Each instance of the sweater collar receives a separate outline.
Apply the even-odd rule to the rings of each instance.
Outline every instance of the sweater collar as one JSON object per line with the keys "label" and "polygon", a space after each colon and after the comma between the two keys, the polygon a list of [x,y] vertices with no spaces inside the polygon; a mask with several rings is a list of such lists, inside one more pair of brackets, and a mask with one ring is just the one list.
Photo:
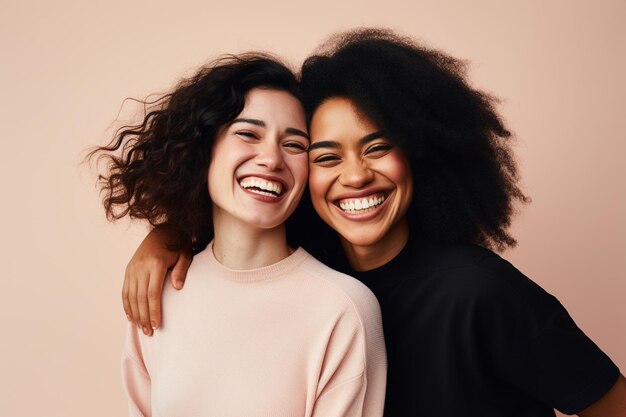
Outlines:
{"label": "sweater collar", "polygon": [[243,270],[236,270],[228,268],[219,262],[216,258],[213,251],[213,241],[211,241],[207,247],[200,253],[196,257],[209,264],[214,268],[218,269],[223,277],[234,281],[245,282],[254,282],[277,278],[296,269],[309,255],[303,248],[296,249],[291,255],[273,264],[258,268]]}

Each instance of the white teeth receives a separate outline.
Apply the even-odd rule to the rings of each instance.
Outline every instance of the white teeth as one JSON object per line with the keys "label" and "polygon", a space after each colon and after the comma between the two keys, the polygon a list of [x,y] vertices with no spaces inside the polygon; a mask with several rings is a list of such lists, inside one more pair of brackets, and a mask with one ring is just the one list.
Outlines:
{"label": "white teeth", "polygon": [[254,189],[249,189],[248,191],[258,194],[270,197],[278,198],[277,197],[275,194],[267,192],[261,191]]}
{"label": "white teeth", "polygon": [[365,213],[371,211],[379,206],[384,202],[386,197],[383,196],[375,198],[372,197],[359,199],[343,200],[339,202],[339,207],[344,211],[353,214],[358,214]]}
{"label": "white teeth", "polygon": [[267,195],[275,197],[281,193],[282,189],[282,184],[275,182],[270,181],[255,177],[248,177],[240,181],[240,186],[250,191],[265,195]]}

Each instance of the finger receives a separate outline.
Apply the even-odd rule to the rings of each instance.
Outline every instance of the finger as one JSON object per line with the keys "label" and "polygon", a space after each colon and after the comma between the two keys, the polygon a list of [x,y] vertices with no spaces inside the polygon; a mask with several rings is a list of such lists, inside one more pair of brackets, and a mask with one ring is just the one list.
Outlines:
{"label": "finger", "polygon": [[148,336],[152,334],[152,329],[150,323],[149,311],[148,302],[148,293],[149,275],[145,274],[138,282],[137,289],[137,305],[139,313],[140,320],[139,321],[144,334],[148,335]]}
{"label": "finger", "polygon": [[192,256],[191,251],[184,249],[179,252],[179,256],[177,261],[173,268],[172,267],[171,278],[172,284],[176,289],[180,290],[183,286],[186,279],[187,272],[191,264],[192,260]]}
{"label": "finger", "polygon": [[130,284],[128,268],[125,273],[125,276],[122,289],[122,297],[123,307],[128,321],[132,321],[132,312],[129,299],[129,288]]}
{"label": "finger", "polygon": [[162,265],[156,265],[153,271],[150,272],[150,276],[147,293],[150,326],[153,330],[159,327],[161,320],[161,309],[163,285],[167,272],[167,268]]}
{"label": "finger", "polygon": [[131,316],[134,322],[139,326],[139,311],[137,305],[137,281],[133,279],[129,279],[128,290],[128,301],[130,306],[131,312]]}

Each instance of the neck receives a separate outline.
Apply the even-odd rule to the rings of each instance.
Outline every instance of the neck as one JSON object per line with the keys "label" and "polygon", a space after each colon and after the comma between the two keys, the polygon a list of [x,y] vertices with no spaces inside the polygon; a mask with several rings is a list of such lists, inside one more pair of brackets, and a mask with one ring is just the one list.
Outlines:
{"label": "neck", "polygon": [[348,241],[342,237],[340,239],[348,261],[352,269],[356,271],[368,271],[384,265],[389,262],[398,255],[407,244],[409,236],[408,224],[405,218],[399,222],[380,240],[370,245],[356,245]]}
{"label": "neck", "polygon": [[235,270],[255,269],[276,263],[290,255],[292,251],[287,245],[285,225],[283,224],[271,229],[265,229],[252,226],[225,213],[221,213],[218,208],[213,210],[213,220],[215,235],[213,243],[213,251],[216,258],[222,265]]}

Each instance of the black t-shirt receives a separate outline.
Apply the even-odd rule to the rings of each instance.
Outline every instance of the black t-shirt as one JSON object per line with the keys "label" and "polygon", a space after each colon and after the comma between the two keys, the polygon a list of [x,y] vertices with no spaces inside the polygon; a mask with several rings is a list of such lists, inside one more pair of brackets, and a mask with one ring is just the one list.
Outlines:
{"label": "black t-shirt", "polygon": [[559,302],[507,262],[489,250],[476,246],[408,246],[397,257],[383,267],[367,272],[346,271],[366,284],[376,295],[381,305],[389,365],[385,417],[415,416],[424,417],[499,416],[554,416],[553,407],[565,413],[577,413],[597,400],[616,383],[619,372],[616,366],[576,325]]}

